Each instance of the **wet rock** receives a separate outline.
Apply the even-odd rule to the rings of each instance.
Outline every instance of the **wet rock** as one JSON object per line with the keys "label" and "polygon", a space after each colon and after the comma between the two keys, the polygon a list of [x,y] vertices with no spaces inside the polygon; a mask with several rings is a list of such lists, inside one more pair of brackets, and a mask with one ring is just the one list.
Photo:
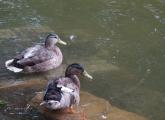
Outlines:
{"label": "wet rock", "polygon": [[44,88],[47,84],[47,81],[52,79],[52,78],[61,76],[64,73],[67,66],[63,64],[59,67],[57,68],[59,69],[53,69],[43,73],[27,74],[21,74],[25,76],[24,77],[28,77],[28,81],[27,78],[25,79],[16,81],[14,80],[6,81],[8,80],[4,81],[1,81],[0,84],[0,91],[8,91],[17,90],[23,88],[21,89],[30,88],[41,86],[39,87],[43,89],[43,86]]}
{"label": "wet rock", "polygon": [[[165,101],[162,100],[165,100],[165,94],[159,91],[156,91],[152,89],[148,89],[144,88],[141,86],[139,86],[139,87],[132,91],[125,94],[116,99],[115,100],[116,103],[118,103],[118,101],[122,99],[122,102],[119,103],[121,103],[120,106],[125,108],[127,110],[131,110],[129,111],[135,112],[141,115],[145,116],[150,119],[155,120],[164,120],[165,116],[164,111],[165,111],[165,107],[159,107],[161,106],[165,106]],[[156,113],[155,111],[156,109]]]}
{"label": "wet rock", "polygon": [[2,114],[1,112],[0,114],[0,118],[2,118],[2,120],[15,120],[12,118]]}
{"label": "wet rock", "polygon": [[[145,118],[137,115],[137,114],[130,112],[125,111],[111,105],[110,104],[109,102],[104,99],[100,98],[86,92],[81,92],[81,100],[80,105],[78,108],[74,108],[80,113],[74,114],[69,114],[56,112],[47,110],[47,109],[40,108],[39,105],[42,100],[43,94],[43,92],[39,93],[38,92],[36,96],[35,95],[35,91],[36,93],[39,89],[38,88],[40,87],[40,90],[45,88],[44,87],[46,86],[47,82],[47,80],[30,80],[26,81],[18,82],[14,84],[13,84],[3,87],[0,88],[1,93],[3,93],[4,94],[0,97],[2,98],[9,94],[12,94],[12,96],[7,96],[7,100],[10,100],[9,103],[15,104],[15,106],[25,106],[32,97],[35,96],[31,101],[30,104],[32,106],[36,108],[45,116],[50,120],[57,120],[55,119],[64,120],[82,120],[82,119],[87,117],[88,120],[148,120]],[[33,89],[35,90],[30,90]],[[23,96],[22,94],[23,92]]]}
{"label": "wet rock", "polygon": [[16,81],[11,84],[5,84],[5,85],[0,87],[0,99],[1,99],[7,102],[8,103],[7,105],[14,107],[25,107],[31,98],[35,96],[35,92],[39,91],[44,89],[47,83],[47,80],[30,80],[26,81]]}
{"label": "wet rock", "polygon": [[137,114],[125,111],[113,106],[107,101],[101,98],[99,98],[93,95],[86,92],[81,92],[81,100],[80,104],[78,108],[74,108],[79,112],[75,114],[71,114],[57,111],[51,111],[45,108],[40,107],[39,104],[41,103],[43,96],[43,92],[42,92],[40,93],[39,93],[31,100],[30,105],[36,108],[42,113],[50,120],[87,120],[85,119],[92,120],[147,120],[147,119],[138,115]]}
{"label": "wet rock", "polygon": [[47,80],[31,80],[27,81],[16,81],[11,84],[7,84],[3,86],[0,87],[0,92],[8,92],[21,89],[25,89],[30,87],[45,86],[47,82]]}

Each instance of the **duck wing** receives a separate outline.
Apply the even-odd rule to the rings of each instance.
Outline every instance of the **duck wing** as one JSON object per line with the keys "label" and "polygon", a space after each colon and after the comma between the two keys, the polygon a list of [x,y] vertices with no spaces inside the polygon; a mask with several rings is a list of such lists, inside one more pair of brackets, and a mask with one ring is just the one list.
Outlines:
{"label": "duck wing", "polygon": [[61,87],[61,90],[65,97],[65,94],[67,96],[69,93],[69,99],[71,99],[67,101],[66,98],[68,97],[65,98],[64,96],[61,100],[62,102],[66,104],[70,104],[68,105],[71,106],[75,104],[78,105],[80,100],[79,91],[79,87],[73,82],[71,78],[60,78],[58,81],[57,79],[58,83],[57,87]]}
{"label": "duck wing", "polygon": [[70,79],[71,78],[66,78],[62,77],[60,78],[59,78],[55,80],[49,82],[44,96],[44,101],[47,101],[52,100],[57,101],[61,104],[61,108],[64,107],[68,106],[68,107],[74,104],[78,104],[79,102],[79,91],[77,87],[75,85]]}
{"label": "duck wing", "polygon": [[[5,62],[5,66],[8,67],[6,68],[14,72],[21,72],[25,66],[29,65],[33,65],[34,63],[34,62],[32,63],[29,59],[29,58],[33,58],[36,54],[38,52],[42,49],[43,49],[43,46],[39,45],[36,45],[36,46],[28,48],[25,50],[21,52],[21,53],[14,57],[14,59],[8,60]],[[34,61],[36,61],[35,59]]]}
{"label": "duck wing", "polygon": [[16,55],[14,59],[16,60],[20,60],[26,58],[28,58],[34,56],[36,52],[42,48],[44,48],[40,45],[35,45],[35,46],[28,48],[27,49],[23,51],[19,54],[17,56]]}
{"label": "duck wing", "polygon": [[29,48],[21,53],[21,54],[16,57],[17,63],[23,66],[32,66],[45,61],[49,59],[53,58],[53,51],[50,51],[41,46],[38,45],[36,46]]}
{"label": "duck wing", "polygon": [[60,101],[62,96],[61,95],[62,92],[60,87],[59,89],[58,86],[57,88],[58,82],[54,81],[49,81],[48,83],[44,97],[44,101],[53,100]]}

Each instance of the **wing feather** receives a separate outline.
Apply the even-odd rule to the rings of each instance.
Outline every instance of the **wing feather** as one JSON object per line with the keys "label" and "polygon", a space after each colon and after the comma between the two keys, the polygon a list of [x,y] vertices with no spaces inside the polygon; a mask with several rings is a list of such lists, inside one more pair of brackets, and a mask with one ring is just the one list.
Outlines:
{"label": "wing feather", "polygon": [[[19,55],[15,58],[19,59],[17,62],[19,64],[25,66],[32,66],[36,64],[40,63],[52,58],[53,56],[52,54],[54,53],[51,51],[49,51],[41,46],[37,45],[36,46],[29,48],[24,51]],[[20,59],[21,57],[23,59]]]}

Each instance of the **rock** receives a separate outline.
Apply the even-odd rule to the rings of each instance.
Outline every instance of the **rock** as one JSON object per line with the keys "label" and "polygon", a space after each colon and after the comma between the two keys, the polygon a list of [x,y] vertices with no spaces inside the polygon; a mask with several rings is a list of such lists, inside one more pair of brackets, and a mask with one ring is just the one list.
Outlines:
{"label": "rock", "polygon": [[[37,110],[39,111],[50,120],[82,120],[87,117],[88,120],[147,120],[147,119],[138,115],[134,113],[125,111],[111,105],[109,102],[102,98],[97,97],[87,92],[81,92],[80,96],[81,98],[80,104],[78,108],[74,108],[80,113],[74,114],[69,114],[52,111],[39,107],[40,102],[41,103],[43,96],[43,92],[40,92],[35,96],[33,91],[36,91],[35,92],[39,90],[44,89],[47,83],[47,80],[29,80],[27,81],[22,81],[7,85],[3,87],[0,87],[0,88],[1,93],[4,93],[0,96],[3,98],[3,97],[6,98],[5,96],[10,93],[11,94],[16,94],[13,96],[8,96],[7,99],[11,101],[8,101],[8,102],[19,106],[26,105],[31,97],[34,96],[30,102],[29,104],[35,108],[39,109]],[[30,91],[28,93],[28,95],[26,91]],[[35,90],[30,90],[33,89]]]}
{"label": "rock", "polygon": [[34,86],[38,86],[38,85],[42,86],[46,85],[47,81],[48,80],[31,80],[27,81],[16,81],[11,84],[5,84],[5,85],[0,87],[0,91],[5,92],[3,91],[8,92],[20,89],[22,88],[23,89],[33,86],[34,88]]}
{"label": "rock", "polygon": [[33,88],[35,86],[41,86],[43,90],[43,87],[45,87],[49,79],[50,81],[52,78],[60,76],[65,72],[66,66],[67,65],[63,64],[59,67],[57,68],[59,69],[53,69],[43,73],[39,73],[33,74],[31,76],[28,74],[23,75],[28,77],[28,80],[26,79],[16,81],[14,80],[6,81],[8,80],[4,81],[1,81],[0,84],[0,91],[8,91],[17,90],[23,88],[23,89],[26,88]]}
{"label": "rock", "polygon": [[0,118],[2,118],[2,120],[14,120],[14,119],[5,115],[1,113],[0,114]]}
{"label": "rock", "polygon": [[39,104],[41,103],[43,96],[43,92],[39,92],[41,93],[37,93],[37,95],[31,100],[30,105],[38,109],[39,111],[45,115],[45,117],[49,119],[50,120],[87,120],[85,119],[92,120],[147,120],[147,119],[138,115],[137,114],[125,111],[113,106],[107,101],[101,98],[99,98],[89,93],[85,92],[81,92],[80,97],[81,95],[81,99],[80,104],[78,108],[74,108],[80,113],[72,114],[66,113],[58,111],[51,111],[47,109],[40,107]]}

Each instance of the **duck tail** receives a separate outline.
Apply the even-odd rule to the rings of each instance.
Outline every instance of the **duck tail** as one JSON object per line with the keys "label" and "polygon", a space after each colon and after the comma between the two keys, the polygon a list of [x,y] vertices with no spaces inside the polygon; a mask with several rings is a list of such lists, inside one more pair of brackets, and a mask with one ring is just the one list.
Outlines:
{"label": "duck tail", "polygon": [[12,64],[14,60],[15,59],[9,59],[11,60],[7,60],[5,63],[5,65],[7,69],[16,73],[23,71],[23,69],[19,68],[16,67],[12,65]]}
{"label": "duck tail", "polygon": [[42,106],[46,104],[46,102],[44,101],[40,103],[40,106]]}
{"label": "duck tail", "polygon": [[49,101],[44,101],[40,103],[40,106],[42,106],[52,110],[56,110],[61,108],[61,103],[59,101],[51,100],[47,100]]}

